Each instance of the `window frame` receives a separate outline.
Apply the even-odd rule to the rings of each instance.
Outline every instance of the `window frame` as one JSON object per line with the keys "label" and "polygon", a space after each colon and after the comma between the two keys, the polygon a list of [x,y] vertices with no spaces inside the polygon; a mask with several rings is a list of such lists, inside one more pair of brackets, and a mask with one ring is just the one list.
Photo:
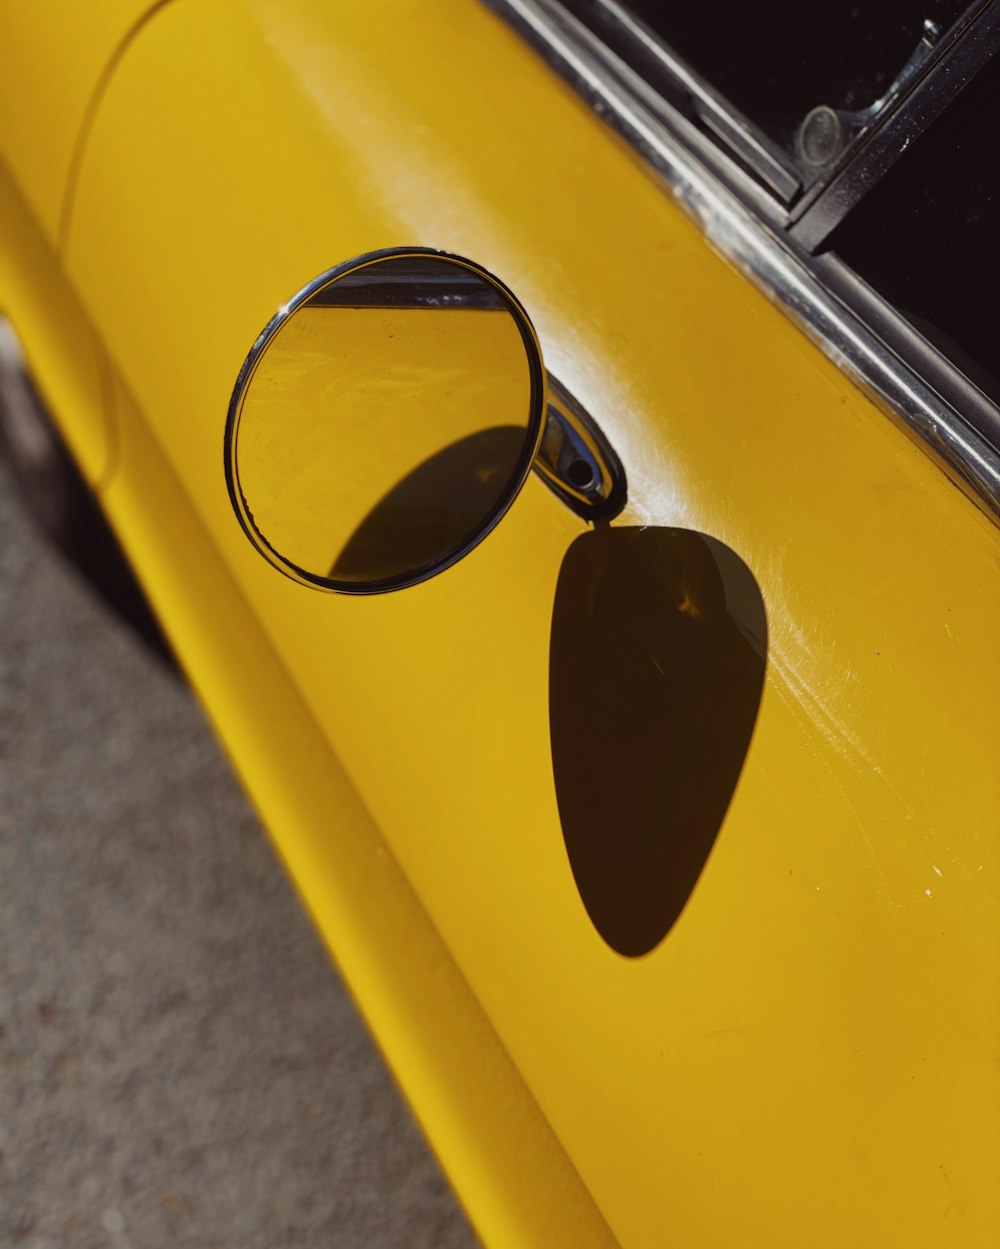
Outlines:
{"label": "window frame", "polygon": [[[558,0],[481,0],[539,52],[607,124],[627,140],[717,247],[788,313],[819,347],[932,456],[949,477],[993,519],[1000,522],[1000,408],[854,271],[833,254],[815,254],[828,233],[865,194],[917,134],[921,133],[1000,47],[1000,0],[974,0],[893,106],[832,171],[818,192],[802,194],[803,208],[796,213],[792,197],[758,168],[751,169],[739,143],[723,148],[716,137],[720,114],[743,136],[750,125],[703,80],[669,52],[680,71],[678,91],[695,91],[700,112],[694,120],[620,55]],[[622,10],[615,0],[587,0],[612,15]],[[858,156],[871,157],[871,169],[858,176]],[[705,109],[711,110],[714,126],[703,126]]]}

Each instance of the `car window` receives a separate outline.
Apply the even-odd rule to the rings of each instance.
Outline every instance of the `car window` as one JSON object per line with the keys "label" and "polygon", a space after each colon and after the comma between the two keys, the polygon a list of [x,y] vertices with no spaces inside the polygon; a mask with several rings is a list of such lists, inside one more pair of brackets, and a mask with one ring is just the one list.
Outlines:
{"label": "car window", "polygon": [[805,7],[796,0],[766,0],[758,4],[667,4],[660,0],[630,0],[623,5],[605,0],[570,0],[565,6],[587,23],[607,34],[616,18],[629,15],[637,20],[797,164],[796,135],[805,117],[817,106],[858,113],[878,103],[914,56],[919,60],[922,43],[928,52],[968,7],[968,0],[881,0],[876,4],[861,4],[854,0],[823,0]]}
{"label": "car window", "polygon": [[1000,99],[1000,61],[994,60],[975,77],[950,106],[871,190],[828,239],[828,247],[858,273],[991,398],[1000,404],[1000,167],[995,156],[997,104]]}

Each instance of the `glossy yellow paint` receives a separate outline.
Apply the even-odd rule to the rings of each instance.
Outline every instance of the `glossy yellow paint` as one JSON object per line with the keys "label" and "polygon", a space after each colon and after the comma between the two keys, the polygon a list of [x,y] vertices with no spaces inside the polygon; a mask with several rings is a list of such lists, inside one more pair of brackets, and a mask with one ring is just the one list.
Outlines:
{"label": "glossy yellow paint", "polygon": [[[265,822],[277,833],[277,846],[395,1073],[478,1225],[499,1245],[545,1245],[605,1249],[615,1243],[606,1224],[345,771],[246,598],[214,544],[127,389],[116,379],[115,402],[122,424],[124,470],[105,495],[105,506],[156,597],[158,610],[184,667]],[[243,544],[264,578],[286,582]],[[206,628],[206,609],[214,615],[215,626]]]}
{"label": "glossy yellow paint", "polygon": [[116,446],[110,401],[107,363],[80,304],[58,264],[57,259],[5,165],[0,160],[0,313],[11,321],[24,348],[28,365],[50,409],[65,416],[65,436],[85,477],[95,487],[105,480],[112,470]]}
{"label": "glossy yellow paint", "polygon": [[[589,1245],[613,1234],[623,1246],[994,1246],[998,1235],[1000,926],[998,900],[1000,543],[996,529],[774,308],[719,258],[628,153],[502,25],[471,0],[372,5],[219,0],[168,5],[142,32],[112,80],[94,125],[74,207],[68,269],[134,400],[120,403],[125,450],[107,500],[232,754],[488,1243]],[[576,893],[560,834],[549,758],[547,682],[549,627],[559,563],[582,525],[533,479],[503,524],[460,565],[423,586],[372,601],[321,596],[278,575],[247,544],[228,506],[221,464],[221,429],[234,376],[254,336],[287,293],[339,260],[393,243],[435,246],[472,256],[513,287],[536,324],[549,365],[593,412],[623,459],[630,483],[629,522],[694,528],[724,540],[750,565],[763,591],[771,632],[767,682],[753,743],[729,814],[690,905],[664,942],[645,959],[621,959],[594,933]],[[489,1077],[476,1125],[442,1074],[480,1008],[518,1074],[506,1092]],[[416,933],[421,957],[454,959],[455,979],[427,1001],[385,969]],[[381,846],[405,906],[386,905],[363,864]],[[316,788],[327,747],[340,759],[332,793]],[[468,1064],[456,1063],[459,1088],[475,1088]],[[187,547],[204,566],[185,582]]]}
{"label": "glossy yellow paint", "polygon": [[17,178],[22,193],[32,207],[37,225],[52,247],[57,245],[67,187],[75,170],[78,138],[106,71],[128,35],[156,5],[156,0],[104,0],[91,4],[67,3],[63,0],[0,0],[0,156]]}

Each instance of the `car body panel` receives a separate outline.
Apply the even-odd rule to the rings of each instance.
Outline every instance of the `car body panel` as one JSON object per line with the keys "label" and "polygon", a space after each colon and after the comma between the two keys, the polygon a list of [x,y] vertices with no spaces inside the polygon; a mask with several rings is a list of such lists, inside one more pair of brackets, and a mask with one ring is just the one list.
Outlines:
{"label": "car body panel", "polygon": [[[997,1052],[1000,948],[997,878],[998,531],[781,313],[720,258],[635,159],[499,21],[470,0],[362,5],[184,0],[166,7],[139,33],[108,85],[89,138],[69,230],[68,272],[117,370],[123,455],[105,500],[246,783],[488,1244],[535,1244],[504,1215],[576,1171],[622,1245],[835,1244],[986,1247],[1000,1223],[992,1176],[1000,1167]],[[560,830],[551,766],[547,696],[552,600],[565,551],[585,527],[534,480],[493,535],[447,574],[405,592],[362,601],[319,594],[276,574],[247,543],[229,506],[222,469],[222,429],[231,388],[247,348],[278,305],[317,273],[355,254],[406,243],[468,254],[507,282],[530,311],[550,367],[592,412],[624,461],[631,492],[625,523],[699,530],[725,542],[747,562],[764,594],[770,635],[766,688],[743,774],[701,881],[671,934],[646,958],[624,959],[600,940],[576,893]],[[463,1013],[412,1000],[381,969],[414,925],[432,928],[515,1068],[561,1148],[521,1149],[521,1174],[490,1170],[491,1150],[517,1157],[510,1121],[484,1106],[482,1156],[469,1159],[469,1118],[453,1133],[456,1091],[418,1074],[429,1044],[447,1047]],[[370,846],[399,868],[420,904],[369,913],[365,877],[345,908],[341,842],[361,803]],[[565,1208],[595,1240],[608,1234],[579,1189]],[[325,749],[340,761],[335,794],[316,789]],[[184,584],[185,548],[206,567]]]}
{"label": "car body panel", "polygon": [[0,151],[32,208],[38,228],[54,248],[58,244],[69,180],[86,130],[86,120],[105,75],[128,40],[156,4],[155,0],[102,0],[94,4],[67,4],[62,0],[33,0],[29,5],[7,0],[0,11],[3,39],[0,48]]}
{"label": "car body panel", "polygon": [[[116,376],[115,399],[122,429],[122,469],[104,496],[104,505],[147,583],[176,652],[266,825],[281,832],[276,845],[394,1072],[476,1225],[496,1244],[603,1249],[615,1240],[375,824],[243,592],[208,536],[187,494],[126,388]],[[267,579],[286,580],[258,559]]]}
{"label": "car body panel", "polygon": [[[67,414],[62,431],[85,478],[94,487],[106,482],[113,470],[117,439],[109,391],[109,371],[106,359],[84,311],[58,263],[57,257],[4,163],[0,164],[0,313],[13,323],[34,377],[53,413]],[[30,443],[25,449],[29,457],[33,454]]]}

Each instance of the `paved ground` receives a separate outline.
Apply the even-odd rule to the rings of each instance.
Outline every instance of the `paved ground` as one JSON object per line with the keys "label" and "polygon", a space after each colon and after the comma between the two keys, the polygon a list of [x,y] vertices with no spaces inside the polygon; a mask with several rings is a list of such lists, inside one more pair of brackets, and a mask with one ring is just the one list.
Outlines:
{"label": "paved ground", "polygon": [[221,1249],[469,1248],[474,1241],[188,693],[113,619],[36,535],[0,465],[0,1001],[0,1245],[14,1249],[160,1249],[169,1245]]}

